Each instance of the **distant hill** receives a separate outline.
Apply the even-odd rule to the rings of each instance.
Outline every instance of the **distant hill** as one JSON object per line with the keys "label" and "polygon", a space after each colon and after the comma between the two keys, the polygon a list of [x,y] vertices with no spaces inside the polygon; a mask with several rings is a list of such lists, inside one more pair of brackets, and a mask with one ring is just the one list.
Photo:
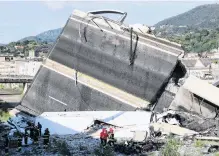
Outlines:
{"label": "distant hill", "polygon": [[202,5],[195,8],[191,10],[176,16],[166,19],[155,24],[155,35],[161,37],[166,38],[172,41],[182,44],[182,45],[187,52],[199,52],[212,51],[213,49],[217,49],[219,44],[219,4],[209,4],[205,5]]}
{"label": "distant hill", "polygon": [[214,29],[219,28],[219,4],[208,4],[206,5],[202,5],[190,10],[186,12],[161,21],[154,25],[156,29],[156,35],[160,37],[165,37],[180,36],[185,33],[192,32],[203,29]]}
{"label": "distant hill", "polygon": [[27,40],[32,41],[30,40],[38,41],[38,38],[35,36],[30,36],[23,38],[18,41],[22,42]]}
{"label": "distant hill", "polygon": [[62,29],[63,28],[59,28],[57,29],[49,30],[39,34],[35,36],[32,36],[26,37],[18,41],[22,41],[20,42],[27,40],[33,40],[39,42],[45,42],[45,41],[50,43],[51,42],[55,42],[60,33],[61,33]]}
{"label": "distant hill", "polygon": [[184,27],[184,26],[198,28],[215,28],[219,27],[219,4],[209,4],[205,5],[202,5],[195,8],[189,11],[182,14],[177,15],[159,22],[156,24],[155,25],[156,28],[167,25],[179,26]]}
{"label": "distant hill", "polygon": [[62,29],[63,28],[59,28],[57,29],[49,30],[44,32],[37,35],[36,37],[42,41],[53,42],[55,42],[60,33],[61,33]]}

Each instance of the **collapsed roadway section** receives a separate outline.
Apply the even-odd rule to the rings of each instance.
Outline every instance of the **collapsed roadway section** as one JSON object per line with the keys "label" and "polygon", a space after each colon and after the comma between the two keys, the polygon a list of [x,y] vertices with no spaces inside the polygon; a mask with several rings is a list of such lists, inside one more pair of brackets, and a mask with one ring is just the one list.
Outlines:
{"label": "collapsed roadway section", "polygon": [[[24,96],[21,105],[40,113],[52,111],[111,111],[129,111],[148,108],[149,105],[156,103],[167,83],[174,74],[176,67],[179,62],[178,60],[184,53],[180,45],[154,36],[144,31],[145,26],[132,27],[126,26],[123,22],[127,14],[119,11],[97,11],[86,13],[75,10],[68,20],[63,30],[50,52],[47,59],[43,63],[26,94]],[[122,18],[118,21],[112,20],[101,15],[103,13],[113,13],[120,14]]]}

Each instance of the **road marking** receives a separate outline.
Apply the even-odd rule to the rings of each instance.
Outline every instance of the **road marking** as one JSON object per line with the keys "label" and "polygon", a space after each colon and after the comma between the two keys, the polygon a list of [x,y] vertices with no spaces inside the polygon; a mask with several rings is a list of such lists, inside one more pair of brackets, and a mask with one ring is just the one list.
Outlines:
{"label": "road marking", "polygon": [[[77,82],[89,87],[102,93],[120,101],[124,103],[132,106],[136,108],[146,108],[149,103],[149,102],[139,97],[133,95],[111,85],[99,80],[89,76],[80,72],[78,72],[77,77]],[[72,76],[72,73],[75,74],[75,69],[70,68],[59,63],[54,61],[47,58],[46,62],[43,64],[41,65],[43,66],[50,70],[69,78],[70,79],[75,80],[74,76]]]}
{"label": "road marking", "polygon": [[67,104],[51,96],[48,97],[62,104],[67,106]]}

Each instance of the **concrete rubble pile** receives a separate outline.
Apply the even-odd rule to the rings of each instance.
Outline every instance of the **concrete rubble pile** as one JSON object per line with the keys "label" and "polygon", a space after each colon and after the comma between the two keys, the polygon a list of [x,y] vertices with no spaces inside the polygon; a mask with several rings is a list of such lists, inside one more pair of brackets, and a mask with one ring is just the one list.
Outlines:
{"label": "concrete rubble pile", "polygon": [[[164,147],[168,140],[169,136],[173,136],[174,138],[178,138],[187,144],[191,146],[190,142],[194,142],[195,140],[212,141],[216,142],[219,141],[218,132],[217,120],[213,119],[207,119],[199,115],[191,115],[190,113],[175,111],[167,111],[163,113],[154,113],[142,111],[126,112],[115,112],[111,111],[95,112],[85,112],[81,111],[79,112],[46,112],[35,118],[35,124],[39,122],[42,124],[42,132],[48,127],[51,133],[50,143],[52,151],[47,152],[40,146],[38,147],[32,144],[31,139],[28,144],[32,146],[22,148],[22,152],[32,149],[37,149],[40,147],[39,151],[45,155],[49,155],[49,153],[57,151],[58,142],[65,143],[69,153],[79,155],[93,155],[100,147],[99,135],[102,128],[107,128],[105,129],[114,128],[115,140],[114,146],[108,146],[116,155],[145,154],[161,151]],[[27,124],[30,119],[20,116],[9,118],[8,124],[11,128],[10,132],[11,140],[13,140],[13,133],[18,130],[22,133]],[[210,144],[203,149],[203,153],[208,154],[217,152],[219,144]],[[12,150],[12,154],[17,152]],[[145,117],[145,121],[141,119]]]}
{"label": "concrete rubble pile", "polygon": [[[60,139],[64,137],[67,142],[70,151],[74,152],[79,151],[80,147],[86,145],[93,147],[91,148],[83,148],[81,155],[92,153],[93,149],[98,148],[100,143],[99,136],[101,129],[104,128],[108,129],[113,127],[116,141],[112,148],[116,153],[125,154],[131,154],[148,153],[162,150],[167,142],[170,135],[181,140],[186,144],[189,143],[190,145],[197,140],[218,141],[219,139],[217,133],[218,131],[217,120],[213,119],[207,119],[199,115],[191,115],[190,113],[175,111],[169,111],[162,113],[154,113],[142,111],[128,112],[117,112],[107,111],[101,112],[46,112],[36,118],[36,122],[41,122],[44,128],[49,126],[52,134],[53,134]],[[208,151],[215,151],[218,147],[215,145],[210,145],[207,147],[202,147]],[[143,116],[145,120],[141,120]],[[93,142],[91,146],[89,143]],[[64,119],[66,123],[63,123]],[[76,143],[78,141],[81,143]],[[133,121],[129,120],[133,119]],[[77,137],[77,139],[73,138]]]}

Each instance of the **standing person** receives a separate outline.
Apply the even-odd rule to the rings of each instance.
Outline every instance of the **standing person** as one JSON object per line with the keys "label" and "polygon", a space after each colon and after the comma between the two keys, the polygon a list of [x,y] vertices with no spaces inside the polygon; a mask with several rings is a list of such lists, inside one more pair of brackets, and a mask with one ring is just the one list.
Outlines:
{"label": "standing person", "polygon": [[114,132],[113,128],[110,128],[109,131],[110,136],[108,137],[114,138]]}
{"label": "standing person", "polygon": [[110,146],[114,145],[115,140],[114,139],[114,132],[113,128],[111,128],[109,129],[108,138],[108,142]]}
{"label": "standing person", "polygon": [[106,145],[107,141],[108,134],[106,129],[104,128],[103,127],[101,134],[100,132],[100,137],[101,143],[104,147]]}
{"label": "standing person", "polygon": [[42,126],[39,121],[37,126],[39,131],[39,136],[41,136],[41,132]]}
{"label": "standing person", "polygon": [[27,146],[28,142],[28,135],[29,135],[27,131],[27,129],[25,129],[24,140],[25,146]]}
{"label": "standing person", "polygon": [[19,153],[21,151],[22,143],[22,134],[21,136],[20,132],[18,132],[18,136],[17,145],[18,145],[17,150]]}
{"label": "standing person", "polygon": [[5,155],[7,156],[9,153],[8,154],[9,150],[9,141],[8,134],[4,135],[5,140],[4,144],[5,150]]}
{"label": "standing person", "polygon": [[33,132],[34,136],[33,134],[33,139],[35,144],[38,144],[39,132],[38,128],[39,127],[35,126]]}
{"label": "standing person", "polygon": [[30,129],[30,138],[33,139],[34,135],[34,124],[32,122],[29,129]]}
{"label": "standing person", "polygon": [[47,129],[46,127],[43,137],[44,148],[47,148],[48,147],[50,134],[48,127]]}

